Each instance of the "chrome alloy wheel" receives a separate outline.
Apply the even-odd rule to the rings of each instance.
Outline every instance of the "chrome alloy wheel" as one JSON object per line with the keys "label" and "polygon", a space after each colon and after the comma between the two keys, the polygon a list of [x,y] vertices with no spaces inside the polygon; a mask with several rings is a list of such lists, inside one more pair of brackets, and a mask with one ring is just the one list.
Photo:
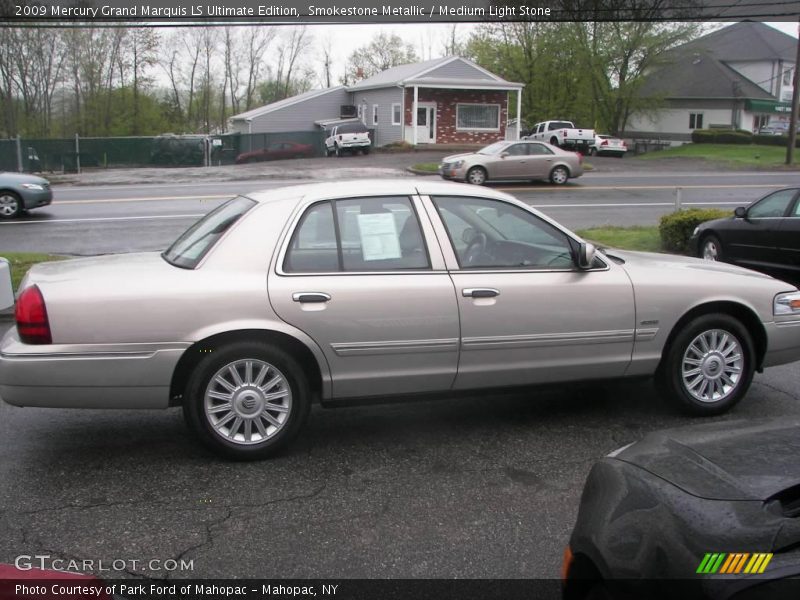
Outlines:
{"label": "chrome alloy wheel", "polygon": [[683,356],[681,372],[684,387],[691,396],[704,403],[714,403],[724,400],[734,392],[743,372],[744,362],[742,346],[738,339],[728,332],[720,329],[712,329],[700,333],[689,345]]}
{"label": "chrome alloy wheel", "polygon": [[205,390],[204,401],[205,416],[215,432],[227,441],[242,445],[251,445],[261,443],[277,434],[288,420],[292,407],[292,393],[285,376],[271,364],[257,359],[242,359],[225,365],[214,374]]}
{"label": "chrome alloy wheel", "polygon": [[563,167],[557,167],[552,170],[551,176],[551,182],[557,185],[562,185],[566,183],[568,179],[568,174],[567,170]]}
{"label": "chrome alloy wheel", "polygon": [[16,196],[9,194],[0,194],[0,216],[7,218],[15,216],[19,210],[19,201]]}
{"label": "chrome alloy wheel", "polygon": [[702,254],[702,259],[710,261],[717,261],[719,256],[719,249],[717,243],[714,239],[708,239],[703,243]]}

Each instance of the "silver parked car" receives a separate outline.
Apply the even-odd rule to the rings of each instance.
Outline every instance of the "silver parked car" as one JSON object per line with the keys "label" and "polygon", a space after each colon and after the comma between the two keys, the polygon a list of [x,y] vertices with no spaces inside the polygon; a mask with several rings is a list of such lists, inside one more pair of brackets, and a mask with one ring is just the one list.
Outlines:
{"label": "silver parked car", "polygon": [[0,172],[0,219],[9,219],[17,217],[25,211],[51,204],[53,196],[49,183],[46,179],[28,174],[4,172]]}
{"label": "silver parked car", "polygon": [[16,406],[102,408],[163,408],[180,405],[199,439],[217,451],[235,458],[261,458],[285,446],[299,433],[315,398],[328,407],[363,399],[559,382],[657,375],[663,389],[676,405],[697,414],[719,414],[744,397],[755,370],[800,359],[800,292],[791,285],[739,267],[690,258],[631,252],[603,253],[532,208],[499,191],[443,182],[408,179],[327,183],[284,188],[238,197],[211,211],[164,252],[87,258],[37,265],[25,276],[16,302],[16,326],[0,341],[0,397]]}
{"label": "silver parked car", "polygon": [[524,141],[503,141],[494,143],[474,153],[459,154],[445,157],[439,167],[439,174],[446,179],[481,185],[490,180],[548,180],[557,185],[565,184],[569,179],[581,176],[583,171],[581,154],[563,150],[546,142]]}

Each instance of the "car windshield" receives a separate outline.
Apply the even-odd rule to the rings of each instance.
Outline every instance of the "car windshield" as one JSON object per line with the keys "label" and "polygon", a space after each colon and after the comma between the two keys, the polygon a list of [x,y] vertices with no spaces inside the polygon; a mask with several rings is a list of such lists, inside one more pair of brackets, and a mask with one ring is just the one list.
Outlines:
{"label": "car windshield", "polygon": [[201,219],[180,236],[162,255],[167,262],[174,266],[187,269],[194,269],[222,235],[251,208],[256,205],[256,201],[243,197],[237,197],[216,208]]}
{"label": "car windshield", "polygon": [[477,152],[478,154],[493,155],[499,154],[503,149],[507,147],[507,142],[497,142],[481,149]]}
{"label": "car windshield", "polygon": [[339,125],[338,132],[339,134],[348,133],[364,133],[368,132],[367,127],[361,123],[351,123],[347,124]]}

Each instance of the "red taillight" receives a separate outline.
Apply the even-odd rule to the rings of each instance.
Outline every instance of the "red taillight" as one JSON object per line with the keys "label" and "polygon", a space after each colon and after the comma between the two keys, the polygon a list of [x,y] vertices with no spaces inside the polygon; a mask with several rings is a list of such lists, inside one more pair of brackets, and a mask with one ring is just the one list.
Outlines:
{"label": "red taillight", "polygon": [[601,146],[607,146],[609,144],[608,140],[603,140],[601,144]]}
{"label": "red taillight", "polygon": [[15,317],[20,340],[27,344],[48,344],[52,343],[51,333],[44,299],[37,285],[33,285],[26,288],[20,295],[16,304]]}

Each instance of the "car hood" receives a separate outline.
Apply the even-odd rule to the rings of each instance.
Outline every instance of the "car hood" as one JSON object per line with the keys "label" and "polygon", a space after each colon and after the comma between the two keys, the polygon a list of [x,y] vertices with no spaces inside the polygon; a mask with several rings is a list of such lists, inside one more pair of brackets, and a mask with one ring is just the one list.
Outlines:
{"label": "car hood", "polygon": [[637,466],[697,497],[716,500],[751,500],[766,501],[778,497],[787,502],[798,501],[800,495],[800,419],[780,419],[782,420],[727,421],[656,432],[621,451],[614,458]]}
{"label": "car hood", "polygon": [[49,184],[48,180],[37,176],[20,173],[0,172],[0,184],[15,184],[30,183],[43,185],[44,184]]}
{"label": "car hood", "polygon": [[739,275],[768,280],[773,279],[768,275],[725,263],[717,262],[682,256],[657,253],[625,251],[613,249],[609,249],[604,252],[611,257],[618,257],[624,261],[623,267],[630,275],[634,276],[641,271],[645,271],[649,274],[656,273],[663,273],[667,271],[682,271],[691,277],[698,278],[710,273]]}

